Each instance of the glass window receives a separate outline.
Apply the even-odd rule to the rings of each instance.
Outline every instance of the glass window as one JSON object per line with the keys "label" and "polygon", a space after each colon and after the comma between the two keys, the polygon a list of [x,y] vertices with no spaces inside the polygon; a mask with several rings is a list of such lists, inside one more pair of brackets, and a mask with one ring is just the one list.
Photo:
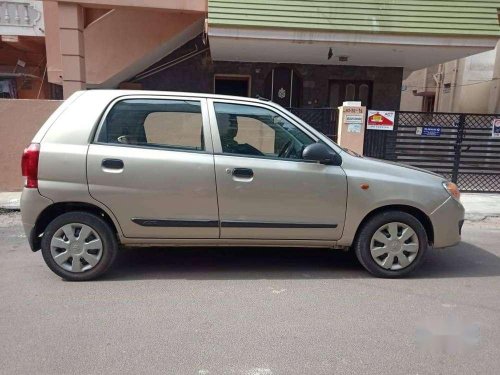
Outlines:
{"label": "glass window", "polygon": [[340,101],[340,85],[337,83],[332,83],[330,87],[330,107],[336,108],[343,104]]}
{"label": "glass window", "polygon": [[214,105],[223,153],[227,153],[289,159],[302,159],[302,152],[305,146],[316,142],[301,130],[280,115],[270,110],[256,106],[221,103],[215,103]]}
{"label": "glass window", "polygon": [[117,144],[126,144],[148,146],[159,146],[195,150],[204,150],[203,133],[203,123],[200,102],[194,101],[151,99],[128,99],[117,103],[108,114],[98,136],[98,142]]}
{"label": "glass window", "polygon": [[368,105],[369,93],[369,88],[368,84],[361,84],[359,87],[359,99],[361,102],[363,107]]}
{"label": "glass window", "polygon": [[348,101],[354,101],[355,99],[355,92],[356,88],[355,84],[351,83],[349,83],[346,85],[345,92],[345,100]]}

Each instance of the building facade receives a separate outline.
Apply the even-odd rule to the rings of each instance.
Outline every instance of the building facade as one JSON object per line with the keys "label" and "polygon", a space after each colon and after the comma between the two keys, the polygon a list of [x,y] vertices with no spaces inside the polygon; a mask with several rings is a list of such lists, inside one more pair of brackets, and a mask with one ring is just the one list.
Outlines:
{"label": "building facade", "polygon": [[[418,2],[372,0],[326,1],[276,0],[247,2],[242,0],[46,0],[42,2],[17,0],[0,2],[5,9],[12,11],[16,26],[2,27],[1,33],[15,37],[16,27],[18,38],[25,37],[26,27],[21,27],[22,19],[41,22],[28,37],[36,37],[44,53],[35,75],[49,84],[42,89],[44,97],[63,98],[80,89],[113,88],[136,88],[220,93],[267,97],[287,107],[315,108],[320,107],[336,107],[346,100],[359,100],[366,106],[381,109],[399,109],[402,82],[409,72],[493,49],[500,35],[496,1]],[[2,42],[2,47],[13,47],[14,43]]]}
{"label": "building facade", "polygon": [[500,113],[500,40],[497,47],[493,50],[436,65],[413,72],[403,81],[401,103],[401,110],[432,112],[470,113],[490,113],[495,114]]}
{"label": "building facade", "polygon": [[[139,87],[213,92],[220,90],[269,96],[295,106],[319,106],[338,105],[336,98],[355,98],[391,109],[399,107],[401,81],[406,72],[492,49],[500,35],[498,25],[496,1],[459,1],[457,6],[445,1],[442,5],[427,2],[411,3],[407,1],[364,1],[361,9],[359,0],[318,2],[277,0],[248,2],[240,0],[141,1],[89,0],[44,1],[49,83],[63,85],[65,96],[80,88],[118,87],[125,82]],[[162,65],[157,74],[140,75]],[[398,91],[392,87],[400,79]],[[188,76],[179,78],[178,71]]]}
{"label": "building facade", "polygon": [[18,0],[0,1],[0,98],[44,99],[50,96],[50,89],[46,75],[45,27],[44,22],[42,1]]}

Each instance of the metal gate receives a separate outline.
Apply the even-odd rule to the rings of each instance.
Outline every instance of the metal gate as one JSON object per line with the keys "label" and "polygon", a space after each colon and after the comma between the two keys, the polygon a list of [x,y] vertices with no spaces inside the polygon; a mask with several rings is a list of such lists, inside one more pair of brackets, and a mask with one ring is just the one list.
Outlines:
{"label": "metal gate", "polygon": [[[369,147],[364,149],[368,151],[367,156],[380,157],[381,150],[383,158],[412,165],[438,173],[458,184],[462,191],[473,192],[500,192],[500,138],[492,138],[492,121],[500,115],[493,115],[442,113],[405,112],[396,112],[394,131],[377,131],[384,140],[380,147]],[[376,151],[372,156],[371,149]]]}
{"label": "metal gate", "polygon": [[330,138],[335,141],[337,140],[337,124],[338,108],[329,108],[326,107],[322,108],[289,108],[287,109],[308,124],[317,130],[321,132]]}

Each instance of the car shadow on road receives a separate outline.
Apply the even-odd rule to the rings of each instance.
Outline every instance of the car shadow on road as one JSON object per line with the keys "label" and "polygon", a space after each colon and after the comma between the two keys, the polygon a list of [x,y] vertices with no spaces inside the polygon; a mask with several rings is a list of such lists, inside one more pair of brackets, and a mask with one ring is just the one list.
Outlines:
{"label": "car shadow on road", "polygon": [[[126,248],[121,250],[116,263],[103,280],[171,279],[222,279],[325,279],[368,278],[372,277],[362,267],[351,252],[346,253],[341,251],[309,248],[236,248]],[[472,277],[500,276],[500,258],[490,252],[469,243],[462,242],[459,246],[441,250],[430,250],[425,263],[411,277],[416,279],[427,278]]]}

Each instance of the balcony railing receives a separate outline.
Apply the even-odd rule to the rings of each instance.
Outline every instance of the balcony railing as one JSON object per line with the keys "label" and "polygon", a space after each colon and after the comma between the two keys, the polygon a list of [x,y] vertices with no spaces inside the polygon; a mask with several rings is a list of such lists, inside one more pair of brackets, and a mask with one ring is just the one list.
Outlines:
{"label": "balcony railing", "polygon": [[0,1],[0,34],[5,35],[44,36],[43,9],[42,1],[12,0],[10,1]]}

